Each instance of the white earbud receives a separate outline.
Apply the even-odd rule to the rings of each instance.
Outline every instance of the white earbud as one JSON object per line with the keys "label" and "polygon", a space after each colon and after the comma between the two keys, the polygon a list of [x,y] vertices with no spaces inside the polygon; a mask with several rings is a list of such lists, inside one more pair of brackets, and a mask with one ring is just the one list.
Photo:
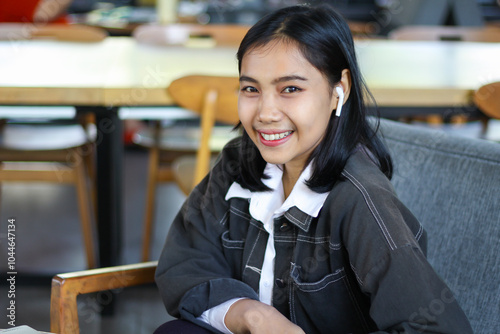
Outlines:
{"label": "white earbud", "polygon": [[341,86],[336,86],[336,91],[338,94],[338,102],[336,112],[336,116],[339,117],[340,117],[341,112],[344,100],[344,92]]}

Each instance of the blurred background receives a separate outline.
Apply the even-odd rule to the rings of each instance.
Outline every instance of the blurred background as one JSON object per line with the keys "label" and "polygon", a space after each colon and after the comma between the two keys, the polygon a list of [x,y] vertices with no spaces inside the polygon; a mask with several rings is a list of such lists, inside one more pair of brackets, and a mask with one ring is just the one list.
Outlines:
{"label": "blurred background", "polygon": [[[465,18],[457,22],[453,10],[444,10],[443,1],[409,0],[313,0],[309,1],[291,0],[198,0],[192,1],[180,0],[178,4],[178,10],[179,22],[252,24],[265,14],[278,8],[286,6],[304,3],[328,3],[336,7],[348,20],[368,24],[371,33],[386,35],[390,30],[402,25],[417,24],[425,21],[426,24],[459,25],[477,25],[494,22],[500,20],[500,7],[497,0],[453,0],[462,6]],[[74,21],[104,26],[115,29],[114,34],[126,33],[126,27],[130,28],[134,25],[146,22],[154,22],[158,20],[157,9],[161,5],[154,0],[118,0],[103,2],[92,0],[74,0],[68,10]]]}
{"label": "blurred background", "polygon": [[[130,37],[138,26],[153,23],[168,23],[173,12],[177,23],[252,25],[264,15],[281,7],[304,3],[329,3],[338,9],[349,22],[354,36],[359,39],[387,39],[396,28],[415,25],[428,25],[446,27],[500,27],[500,0],[306,0],[116,0],[108,1],[86,0],[68,0],[63,11],[55,13],[50,21],[97,27],[105,30],[110,37]],[[8,219],[14,217],[18,221],[16,257],[18,271],[16,296],[18,325],[25,324],[42,331],[50,332],[50,285],[52,276],[59,273],[86,269],[75,191],[73,187],[40,183],[28,186],[22,183],[2,183],[0,214],[0,310],[5,310],[7,306],[6,261],[5,253],[7,237],[6,228]],[[82,296],[79,303],[81,333],[152,333],[157,326],[169,319],[154,286],[146,286],[119,291],[112,295],[96,294]],[[123,118],[124,129],[123,194],[123,218],[122,253],[117,262],[127,264],[141,261],[141,252],[149,151],[132,140],[136,134],[150,126],[151,121],[135,117]],[[154,215],[155,219],[150,258],[157,260],[170,224],[186,197],[176,184],[171,182],[158,187]],[[500,120],[490,119],[487,135],[483,131],[482,124],[477,118],[451,122],[456,110],[475,115],[480,114],[476,107],[459,105],[443,114],[450,117],[431,123],[427,117],[411,119],[418,126],[431,126],[456,135],[500,141]],[[33,8],[39,0],[0,0],[0,21],[26,23],[28,16],[33,20],[33,13],[27,14],[21,8]],[[8,327],[4,311],[0,312],[0,329]],[[389,107],[383,114],[389,118],[399,119]],[[104,307],[109,304],[115,305],[114,311],[107,313]],[[61,5],[67,0],[52,0]],[[0,53],[0,57],[9,57]]]}

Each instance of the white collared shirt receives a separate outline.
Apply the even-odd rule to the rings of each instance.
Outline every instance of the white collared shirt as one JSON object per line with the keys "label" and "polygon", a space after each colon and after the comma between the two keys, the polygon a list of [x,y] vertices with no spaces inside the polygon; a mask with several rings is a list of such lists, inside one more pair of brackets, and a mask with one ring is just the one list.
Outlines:
{"label": "white collared shirt", "polygon": [[[274,219],[282,215],[291,208],[295,206],[305,213],[313,217],[317,217],[329,193],[317,193],[309,189],[304,182],[310,178],[311,172],[311,164],[309,164],[301,174],[292,191],[285,201],[284,196],[282,178],[283,174],[282,167],[274,164],[267,164],[264,173],[270,177],[263,180],[264,184],[269,187],[273,191],[259,192],[252,192],[235,182],[230,187],[225,197],[225,201],[231,198],[242,198],[249,199],[249,213],[255,219],[263,223],[264,229],[269,233],[259,284],[259,300],[264,303],[272,306],[272,301],[274,278],[274,262],[276,254],[274,244]],[[224,318],[231,305],[239,299],[233,299],[206,311],[198,318],[208,323],[213,327],[225,333],[231,334],[224,323]]]}

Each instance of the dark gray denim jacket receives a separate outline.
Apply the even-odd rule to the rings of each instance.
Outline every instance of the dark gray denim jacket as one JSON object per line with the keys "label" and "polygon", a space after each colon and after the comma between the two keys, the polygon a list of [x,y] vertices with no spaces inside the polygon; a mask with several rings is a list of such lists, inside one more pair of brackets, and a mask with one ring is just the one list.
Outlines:
{"label": "dark gray denim jacket", "polygon": [[[435,272],[425,258],[426,235],[421,225],[395,195],[392,185],[363,150],[359,150],[348,161],[343,173],[344,179],[334,186],[317,218],[313,218],[293,207],[275,221],[275,285],[273,291],[273,306],[309,334],[320,333],[472,333],[470,325],[452,293]],[[253,219],[249,214],[247,199],[235,198],[225,201],[224,196],[238,174],[238,139],[227,145],[214,169],[190,195],[172,224],[156,273],[156,281],[167,309],[171,315],[183,318],[218,332],[196,318],[206,310],[233,298],[242,297],[257,299],[260,275],[268,235],[261,222]]]}

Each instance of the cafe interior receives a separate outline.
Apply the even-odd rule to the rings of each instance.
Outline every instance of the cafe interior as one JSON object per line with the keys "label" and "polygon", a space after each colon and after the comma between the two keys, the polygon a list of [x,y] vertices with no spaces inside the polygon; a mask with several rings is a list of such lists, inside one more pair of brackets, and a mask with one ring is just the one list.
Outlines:
{"label": "cafe interior", "polygon": [[[154,281],[154,271],[171,223],[194,186],[205,176],[219,151],[236,133],[231,129],[238,121],[236,108],[237,66],[234,53],[248,28],[266,14],[281,7],[304,3],[300,0],[80,0],[0,1],[0,202],[0,330],[22,325],[46,333],[152,333],[159,325],[173,318],[167,314]],[[406,149],[404,163],[417,165],[442,153],[441,139],[457,149],[449,159],[471,159],[482,164],[452,177],[457,181],[475,177],[485,184],[477,192],[471,209],[489,216],[480,222],[488,226],[480,247],[497,254],[500,247],[500,30],[500,0],[311,0],[311,4],[326,2],[339,9],[350,25],[362,74],[377,104],[369,106],[370,111],[388,121],[389,127],[402,125],[406,146],[420,143],[409,133],[422,131],[429,143],[416,157],[414,148]],[[487,311],[470,311],[471,322],[478,333],[494,333],[486,327],[499,329],[500,293],[498,275],[491,277],[486,272],[476,273],[491,288],[489,302],[479,301]],[[210,104],[206,91],[229,95],[227,104]],[[498,255],[487,260],[493,273],[500,273]],[[463,196],[449,188],[450,198]],[[474,290],[461,284],[458,291]],[[441,185],[434,184],[432,193]]]}

